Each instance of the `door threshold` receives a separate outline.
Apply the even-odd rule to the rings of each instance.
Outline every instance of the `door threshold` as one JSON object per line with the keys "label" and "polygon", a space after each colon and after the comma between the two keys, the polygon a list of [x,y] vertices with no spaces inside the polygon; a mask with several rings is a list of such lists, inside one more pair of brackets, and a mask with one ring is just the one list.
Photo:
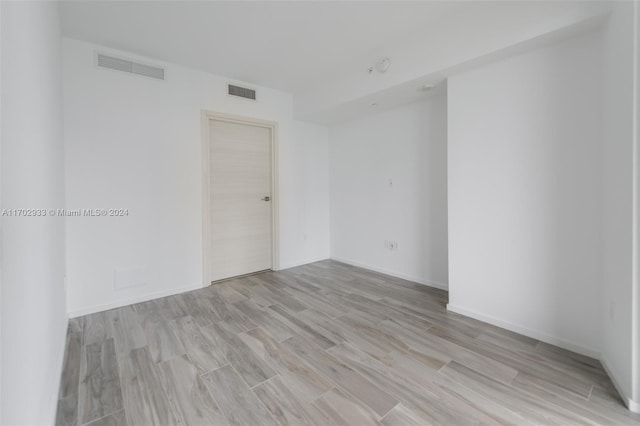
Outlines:
{"label": "door threshold", "polygon": [[273,271],[272,269],[264,269],[266,270],[262,270],[245,274],[240,275],[221,279],[219,280],[212,281],[211,280],[210,285],[214,285],[233,280],[247,277]]}

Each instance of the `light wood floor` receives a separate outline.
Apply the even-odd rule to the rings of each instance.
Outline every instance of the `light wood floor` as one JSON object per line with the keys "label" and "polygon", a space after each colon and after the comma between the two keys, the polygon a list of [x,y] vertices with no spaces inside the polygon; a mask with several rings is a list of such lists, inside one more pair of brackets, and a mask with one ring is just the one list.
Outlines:
{"label": "light wood floor", "polygon": [[274,273],[270,272],[216,284],[208,288],[74,319],[70,322],[57,417],[58,425],[136,425],[159,424],[247,425],[308,424],[326,425],[529,424],[640,424],[640,417],[626,411],[598,361],[445,311],[446,292],[331,261],[326,261]]}

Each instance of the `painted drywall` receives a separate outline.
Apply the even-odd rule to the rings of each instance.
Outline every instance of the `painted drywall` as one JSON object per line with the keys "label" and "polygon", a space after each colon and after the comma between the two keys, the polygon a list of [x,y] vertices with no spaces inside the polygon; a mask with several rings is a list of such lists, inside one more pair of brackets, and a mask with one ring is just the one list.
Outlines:
{"label": "painted drywall", "polygon": [[[331,258],[445,289],[448,281],[447,247],[446,96],[439,94],[420,102],[399,107],[338,125],[330,129]],[[392,251],[385,248],[384,241],[397,241],[399,249]]]}
{"label": "painted drywall", "polygon": [[602,295],[603,311],[602,321],[603,325],[602,362],[627,402],[631,396],[632,334],[632,295],[633,179],[633,4],[629,2],[617,2],[603,31],[603,83],[603,138],[602,153],[603,175],[603,291]]}
{"label": "painted drywall", "polygon": [[[67,217],[67,242],[69,309],[72,316],[200,287],[202,282],[201,111],[208,110],[278,122],[280,222],[280,265],[284,267],[326,258],[329,254],[329,243],[322,233],[328,233],[328,207],[319,205],[328,198],[327,155],[327,132],[322,127],[293,120],[291,95],[279,91],[258,87],[257,102],[227,96],[225,78],[63,37],[64,114],[66,153],[66,208],[71,209],[121,208],[129,210],[127,217]],[[99,51],[166,67],[166,80],[162,81],[96,67],[94,54]],[[117,268],[142,268],[146,270],[145,285],[114,290],[114,274]],[[313,192],[305,192],[304,187],[313,188]]]}
{"label": "painted drywall", "polygon": [[[67,323],[64,281],[65,254],[64,245],[64,219],[48,216],[44,217],[2,216],[2,363],[1,368],[2,412],[1,425],[41,425],[54,423]],[[2,128],[1,189],[3,209],[56,209],[64,206],[64,172],[59,18],[57,4],[53,2],[2,2],[2,73]]]}
{"label": "painted drywall", "polygon": [[633,293],[635,294],[632,318],[632,328],[635,328],[635,337],[634,344],[632,348],[632,368],[634,380],[630,405],[633,411],[640,412],[640,272],[640,257],[639,253],[640,247],[640,178],[640,127],[640,1],[636,0],[634,3],[634,33],[633,38],[635,47],[634,64],[634,85],[635,91],[634,106],[635,110],[634,125],[634,147],[635,152],[634,165],[635,170],[634,191],[635,197],[634,210],[635,236],[633,261],[635,266],[634,287]]}
{"label": "painted drywall", "polygon": [[293,198],[294,202],[290,202],[291,208],[287,215],[288,224],[281,223],[282,238],[281,250],[288,255],[282,259],[280,267],[284,269],[328,258],[330,249],[329,170],[328,164],[329,160],[328,129],[324,126],[297,121],[292,121],[292,142],[288,151],[281,150],[280,171],[290,178],[279,180],[282,193]]}
{"label": "painted drywall", "polygon": [[601,167],[600,163],[602,42],[600,33],[590,33],[488,65],[450,78],[448,84],[449,309],[470,316],[590,355],[599,354],[601,330]]}
{"label": "painted drywall", "polygon": [[635,296],[633,303],[632,326],[635,330],[635,338],[631,355],[633,383],[633,387],[631,392],[632,396],[630,404],[633,411],[640,412],[640,272],[640,256],[638,252],[640,249],[640,172],[638,169],[640,166],[640,1],[636,0],[634,3],[634,25],[633,40],[635,47],[634,64],[634,92],[635,96],[634,101],[635,114],[634,121],[634,147],[635,152],[634,165],[635,170],[634,191],[635,198],[634,211],[634,258],[635,272],[633,285],[634,287],[633,292]]}
{"label": "painted drywall", "polygon": [[[284,2],[275,7],[268,3],[225,2],[64,2],[61,6],[65,36],[130,50],[221,75],[233,76],[296,94],[295,108],[299,118],[327,119],[323,110],[364,96],[502,50],[510,50],[522,43],[583,22],[607,9],[607,1],[502,1],[462,2],[458,1],[374,2],[307,2],[302,6],[296,2]],[[391,67],[386,74],[367,74],[366,69],[385,56],[391,57]],[[368,114],[368,104],[350,105],[349,110]],[[228,25],[241,15],[243,25]],[[338,107],[342,120],[347,110]],[[216,43],[217,40],[233,40],[233,43]],[[416,81],[413,90],[421,85]],[[204,48],[209,54],[200,54]]]}
{"label": "painted drywall", "polygon": [[[366,109],[370,95],[375,94],[390,102],[399,93],[392,89],[397,88],[402,93],[402,84],[413,81],[414,90],[425,83],[439,82],[461,66],[483,60],[487,57],[512,55],[516,51],[522,52],[539,39],[562,37],[563,33],[591,21],[604,19],[610,7],[609,1],[593,1],[581,2],[563,1],[547,2],[537,1],[461,2],[455,12],[441,17],[436,23],[424,25],[418,32],[404,30],[375,47],[353,52],[350,62],[341,65],[322,79],[309,85],[303,92],[295,92],[295,113],[297,118],[308,119],[321,123],[334,123],[346,115],[352,116],[362,114]],[[387,72],[366,74],[366,68],[384,56],[391,58],[391,66]]]}
{"label": "painted drywall", "polygon": [[[2,162],[2,113],[2,72],[2,36],[1,25],[0,27],[0,211],[2,208],[2,177],[1,168]],[[2,360],[2,341],[3,343],[2,334],[2,316],[0,313],[0,423],[2,420],[2,408],[3,404],[2,389],[2,374],[1,370]],[[3,224],[0,218],[0,308],[2,305],[2,278],[3,272],[2,263],[2,244],[1,239]],[[2,21],[2,5],[0,2],[0,25]]]}

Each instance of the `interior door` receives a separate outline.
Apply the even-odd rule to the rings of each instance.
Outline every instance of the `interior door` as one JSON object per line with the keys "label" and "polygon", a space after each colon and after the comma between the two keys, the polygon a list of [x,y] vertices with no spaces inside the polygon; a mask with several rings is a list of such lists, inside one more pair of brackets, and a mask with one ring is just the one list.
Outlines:
{"label": "interior door", "polygon": [[209,121],[210,165],[211,265],[210,278],[214,281],[264,270],[272,269],[271,148],[271,133],[270,128],[213,119]]}

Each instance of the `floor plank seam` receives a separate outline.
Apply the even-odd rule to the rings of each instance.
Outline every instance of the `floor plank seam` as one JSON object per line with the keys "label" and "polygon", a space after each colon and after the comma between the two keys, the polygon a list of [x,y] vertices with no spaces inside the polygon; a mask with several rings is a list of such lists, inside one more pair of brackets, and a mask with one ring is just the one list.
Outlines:
{"label": "floor plank seam", "polygon": [[380,422],[392,411],[402,403],[399,400],[395,405],[388,410],[384,415],[380,416],[379,417],[378,421]]}
{"label": "floor plank seam", "polygon": [[230,365],[228,361],[226,364],[220,366],[204,372],[200,373],[197,374],[201,377],[216,371],[220,369]]}
{"label": "floor plank seam", "polygon": [[89,426],[93,423],[96,423],[112,415],[121,411],[124,411],[124,407],[120,409],[114,410],[98,418],[97,418],[85,423],[79,424],[79,426]]}
{"label": "floor plank seam", "polygon": [[263,381],[252,386],[250,386],[250,388],[252,391],[257,387],[265,384],[270,382],[273,379],[277,377],[280,377],[280,375],[281,374],[277,373],[275,375],[268,378]]}
{"label": "floor plank seam", "polygon": [[[275,417],[269,408],[261,398],[257,395],[253,389],[254,388],[249,388],[251,389],[251,391],[262,406],[274,421],[276,424],[280,424],[280,423]],[[266,380],[259,384],[259,385],[267,382],[267,381],[271,379],[271,378]],[[278,374],[275,375],[277,376],[272,376],[272,378],[278,376]]]}

